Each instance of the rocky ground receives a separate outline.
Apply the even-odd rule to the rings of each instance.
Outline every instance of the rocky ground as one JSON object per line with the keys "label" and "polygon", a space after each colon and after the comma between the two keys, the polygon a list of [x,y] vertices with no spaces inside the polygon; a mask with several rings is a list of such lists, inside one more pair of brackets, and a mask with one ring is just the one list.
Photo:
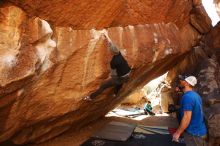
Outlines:
{"label": "rocky ground", "polygon": [[69,146],[79,146],[85,141],[96,131],[106,124],[111,121],[116,121],[132,123],[148,125],[155,126],[164,126],[175,127],[177,126],[177,122],[175,118],[167,116],[150,116],[152,117],[147,117],[144,119],[139,121],[126,118],[116,117],[104,117],[102,118],[97,121],[90,124],[78,131],[76,131],[75,132],[74,127],[68,131],[61,135],[55,138],[41,144],[29,145],[30,146],[64,146],[62,145]]}

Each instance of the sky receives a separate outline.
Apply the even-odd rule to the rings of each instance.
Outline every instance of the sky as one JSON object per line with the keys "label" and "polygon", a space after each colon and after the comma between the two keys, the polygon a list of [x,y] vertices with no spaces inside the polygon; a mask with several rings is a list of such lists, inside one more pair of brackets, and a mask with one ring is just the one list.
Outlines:
{"label": "sky", "polygon": [[215,6],[213,2],[213,0],[202,0],[203,5],[205,8],[205,9],[212,21],[212,25],[215,26],[216,25],[219,20],[220,22],[220,17],[218,15],[216,11]]}

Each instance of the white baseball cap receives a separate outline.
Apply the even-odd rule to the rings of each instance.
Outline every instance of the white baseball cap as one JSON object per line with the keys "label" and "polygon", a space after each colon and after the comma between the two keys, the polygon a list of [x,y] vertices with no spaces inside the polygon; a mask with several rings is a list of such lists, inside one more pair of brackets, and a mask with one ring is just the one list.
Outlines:
{"label": "white baseball cap", "polygon": [[181,76],[180,74],[179,78],[182,80],[186,80],[185,81],[192,86],[195,86],[197,84],[197,80],[195,76],[187,76],[189,77],[185,76]]}
{"label": "white baseball cap", "polygon": [[188,76],[190,77],[185,78],[185,81],[191,85],[194,86],[197,84],[197,80],[196,77],[192,76]]}

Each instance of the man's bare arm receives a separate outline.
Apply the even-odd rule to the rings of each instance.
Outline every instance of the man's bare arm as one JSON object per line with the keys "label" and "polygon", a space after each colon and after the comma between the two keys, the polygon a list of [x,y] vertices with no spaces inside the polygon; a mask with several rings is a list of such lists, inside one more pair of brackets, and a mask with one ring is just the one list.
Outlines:
{"label": "man's bare arm", "polygon": [[184,111],[184,115],[182,119],[179,127],[176,132],[180,134],[182,134],[184,131],[188,126],[191,120],[192,112],[193,111]]}
{"label": "man's bare arm", "polygon": [[184,115],[182,119],[179,127],[175,133],[173,135],[173,140],[178,142],[178,140],[180,136],[188,126],[191,120],[192,112],[193,111],[184,111]]}

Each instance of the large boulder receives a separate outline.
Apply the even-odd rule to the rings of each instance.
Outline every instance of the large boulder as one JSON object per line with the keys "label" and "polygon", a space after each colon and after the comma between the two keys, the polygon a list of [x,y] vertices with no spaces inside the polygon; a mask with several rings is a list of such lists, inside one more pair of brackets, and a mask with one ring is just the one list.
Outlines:
{"label": "large boulder", "polygon": [[197,89],[198,87],[198,92],[202,95],[205,106],[204,110],[207,121],[207,123],[209,130],[209,134],[211,141],[209,142],[213,143],[216,141],[216,143],[220,144],[220,142],[216,140],[220,138],[220,127],[218,123],[219,123],[220,119],[220,70],[220,41],[219,43],[220,35],[219,37],[220,29],[220,23],[218,23],[204,38],[204,40],[205,44],[202,44],[207,55],[207,57],[201,60],[200,61],[201,66],[200,64],[198,71],[198,77],[199,83]]}
{"label": "large boulder", "polygon": [[183,0],[179,1],[160,1],[150,0],[146,1],[132,0],[123,1],[125,0],[111,0],[113,1],[105,0],[100,1],[98,0],[82,0],[78,1],[74,0],[65,0],[65,2],[62,0],[50,1],[52,0],[37,0],[39,1],[31,0],[26,1],[16,0],[8,0],[24,9],[28,14],[30,16],[37,16],[41,18],[49,21],[57,26],[70,26],[75,29],[87,29],[108,27],[117,26],[122,26],[143,24],[158,23],[163,22],[167,23],[172,22],[176,24],[180,28],[189,22],[190,12],[192,8],[192,2]]}
{"label": "large boulder", "polygon": [[190,18],[190,22],[194,27],[196,30],[203,34],[208,33],[210,30],[212,25],[211,24],[212,22],[205,10],[202,4],[200,2],[200,5],[195,5],[192,10],[191,13]]}
{"label": "large boulder", "polygon": [[214,53],[216,56],[219,63],[220,63],[220,40],[219,42],[220,38],[220,34],[219,36],[220,30],[220,22],[212,29],[211,30],[204,38],[204,41],[206,45],[206,51],[207,49],[209,53]]}
{"label": "large boulder", "polygon": [[[56,1],[29,1],[11,0],[12,4],[5,2],[1,3],[0,12],[0,31],[1,35],[0,52],[0,123],[0,141],[11,139],[18,144],[22,144],[30,142],[41,142],[57,136],[70,128],[71,126],[79,128],[104,115],[128,95],[132,94],[134,89],[138,89],[152,79],[164,73],[180,61],[191,47],[197,43],[200,37],[200,33],[190,24],[190,13],[192,6],[191,1],[180,1],[158,2],[152,1],[142,2],[133,0],[127,1],[106,1],[100,2],[86,0],[80,1],[65,1],[60,0]],[[111,89],[106,91],[93,102],[88,102],[81,100],[87,95],[97,88],[103,80],[108,77],[109,69],[109,62],[111,56],[108,50],[105,38],[101,36],[106,33],[116,46],[120,48],[122,53],[133,68],[131,79],[121,92],[118,99],[111,97]]]}
{"label": "large boulder", "polygon": [[220,106],[219,108],[220,102],[220,67],[217,61],[216,56],[213,55],[211,58],[205,59],[200,63],[204,64],[200,67],[200,70],[198,76],[199,83],[197,87],[198,89],[198,91],[203,98],[203,99],[205,106],[204,110],[208,125],[207,125],[209,129],[209,136],[212,137],[220,137],[220,127],[218,123],[219,123],[220,119]]}

